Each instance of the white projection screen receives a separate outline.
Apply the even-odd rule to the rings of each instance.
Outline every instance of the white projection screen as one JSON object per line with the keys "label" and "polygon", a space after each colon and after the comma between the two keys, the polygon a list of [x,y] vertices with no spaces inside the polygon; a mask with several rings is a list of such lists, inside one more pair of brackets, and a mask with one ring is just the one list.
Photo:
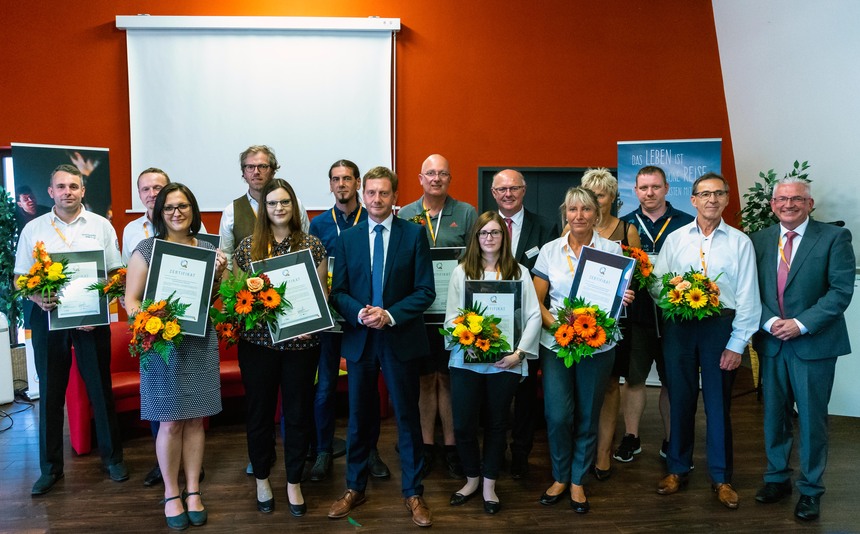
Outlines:
{"label": "white projection screen", "polygon": [[[399,19],[360,19],[277,17],[138,17],[117,17],[117,27],[127,31],[131,142],[132,192],[136,191],[136,176],[150,166],[163,168],[173,180],[187,184],[197,197],[201,210],[218,212],[246,190],[239,167],[239,154],[250,145],[264,144],[274,148],[281,167],[276,176],[288,180],[307,209],[327,209],[333,202],[326,175],[331,164],[342,157],[356,162],[362,172],[376,165],[392,166],[392,117],[393,35],[399,28]],[[132,212],[145,209],[136,194],[132,194]]]}

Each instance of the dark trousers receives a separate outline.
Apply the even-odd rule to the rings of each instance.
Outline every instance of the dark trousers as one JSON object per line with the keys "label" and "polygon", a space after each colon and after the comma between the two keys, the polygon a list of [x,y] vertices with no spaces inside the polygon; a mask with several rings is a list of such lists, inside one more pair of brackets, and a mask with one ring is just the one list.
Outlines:
{"label": "dark trousers", "polygon": [[42,474],[58,474],[63,472],[63,433],[65,397],[71,365],[71,347],[74,347],[78,368],[85,384],[94,415],[99,449],[103,463],[107,466],[122,462],[123,454],[115,411],[110,372],[111,353],[110,330],[109,326],[99,326],[90,331],[71,329],[48,331],[48,314],[34,305],[30,317],[35,364],[40,383],[39,420],[39,436],[40,468]]}
{"label": "dark trousers", "polygon": [[392,348],[385,343],[381,332],[372,329],[368,334],[364,352],[358,362],[347,361],[350,411],[348,433],[347,472],[347,488],[362,492],[366,490],[368,475],[368,457],[374,442],[374,429],[378,427],[378,375],[381,368],[394,408],[398,432],[398,442],[402,473],[402,496],[407,497],[424,494],[420,474],[423,467],[423,448],[418,405],[420,359],[401,361],[396,357]]}
{"label": "dark trousers", "polygon": [[528,456],[532,450],[536,425],[538,420],[540,407],[537,396],[539,381],[537,374],[540,368],[540,361],[536,359],[526,360],[528,367],[528,376],[518,384],[514,398],[514,412],[511,433],[511,451],[513,455]]}
{"label": "dark trousers", "polygon": [[765,482],[788,482],[791,478],[790,460],[793,443],[793,405],[797,403],[798,421],[799,461],[801,474],[796,484],[801,495],[820,497],[825,491],[822,479],[826,465],[828,448],[828,407],[834,379],[837,358],[805,360],[798,357],[791,343],[783,343],[778,353],[772,357],[760,358],[764,396],[764,424],[765,446],[768,462],[764,478]]}
{"label": "dark trousers", "polygon": [[[452,403],[455,435],[457,448],[466,477],[482,477],[494,480],[498,479],[499,470],[504,456],[507,425],[510,403],[520,381],[521,375],[509,372],[486,374],[475,372],[467,369],[451,368]],[[481,461],[478,440],[479,423],[481,412],[485,406],[486,412],[483,446],[483,465]]]}
{"label": "dark trousers", "polygon": [[269,477],[274,451],[272,440],[275,430],[274,420],[278,391],[281,390],[284,431],[284,457],[288,483],[300,484],[305,459],[310,441],[314,377],[318,363],[320,351],[318,346],[310,349],[280,351],[239,340],[238,358],[245,392],[247,438],[250,459],[256,479],[265,479]]}
{"label": "dark trousers", "polygon": [[[316,390],[314,398],[314,423],[315,427],[314,444],[316,452],[326,452],[331,453],[335,429],[335,396],[339,375],[343,334],[339,333],[321,332],[320,337],[320,345],[321,351],[318,369]],[[373,441],[373,446],[375,449],[379,434],[379,417],[377,417]],[[379,405],[377,388],[376,392],[377,406]]]}
{"label": "dark trousers", "polygon": [[680,474],[688,473],[692,464],[695,437],[694,433],[699,391],[699,369],[701,369],[701,385],[706,415],[706,445],[709,474],[714,483],[731,483],[733,463],[732,433],[730,411],[731,393],[736,371],[722,371],[719,366],[721,357],[732,332],[733,315],[686,321],[667,321],[664,330],[663,344],[671,415],[671,436],[667,453],[667,464],[669,473]]}

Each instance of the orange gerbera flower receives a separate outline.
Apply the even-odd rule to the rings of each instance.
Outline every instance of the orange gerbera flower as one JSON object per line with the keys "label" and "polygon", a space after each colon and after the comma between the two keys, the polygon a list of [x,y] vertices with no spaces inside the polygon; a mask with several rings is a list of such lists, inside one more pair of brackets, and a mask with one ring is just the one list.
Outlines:
{"label": "orange gerbera flower", "polygon": [[38,276],[33,276],[27,281],[27,285],[28,289],[32,289],[36,287],[41,281],[41,278]]}
{"label": "orange gerbera flower", "polygon": [[144,311],[139,311],[136,316],[132,328],[136,332],[143,328],[146,323],[150,317],[150,315]]}
{"label": "orange gerbera flower", "polygon": [[259,298],[263,303],[266,308],[271,309],[276,308],[281,302],[281,297],[274,288],[270,288],[260,293],[259,294]]}
{"label": "orange gerbera flower", "polygon": [[31,276],[36,274],[37,273],[42,269],[42,265],[40,262],[36,261],[31,267],[32,268],[28,271]]}
{"label": "orange gerbera flower", "polygon": [[461,334],[460,339],[460,343],[463,345],[471,345],[475,342],[476,338],[474,334],[473,334],[467,329]]}
{"label": "orange gerbera flower", "polygon": [[457,316],[452,322],[454,325],[463,323],[465,317],[461,315],[459,316]]}
{"label": "orange gerbera flower", "polygon": [[718,295],[712,294],[709,297],[709,304],[714,307],[718,307],[720,303]]}
{"label": "orange gerbera flower", "polygon": [[649,264],[647,264],[643,263],[640,270],[642,275],[645,277],[647,277],[651,275],[653,267]]}
{"label": "orange gerbera flower", "polygon": [[594,348],[597,348],[605,344],[607,339],[606,334],[603,328],[598,326],[594,335],[590,336],[585,339],[587,345]]}
{"label": "orange gerbera flower", "polygon": [[252,310],[253,300],[253,296],[250,291],[246,290],[240,290],[236,295],[237,302],[234,307],[235,312],[239,314],[249,314]]}
{"label": "orange gerbera flower", "polygon": [[576,317],[576,319],[573,324],[573,328],[576,333],[577,334],[583,337],[588,338],[594,335],[597,324],[596,319],[592,316],[588,314],[584,314]]}
{"label": "orange gerbera flower", "polygon": [[166,306],[166,301],[162,300],[160,300],[149,305],[146,311],[150,313],[153,313],[158,311],[162,309]]}
{"label": "orange gerbera flower", "polygon": [[555,339],[561,347],[565,347],[569,345],[573,338],[575,334],[574,328],[563,323],[556,331],[554,335]]}
{"label": "orange gerbera flower", "polygon": [[475,347],[485,352],[489,350],[491,345],[489,340],[485,338],[480,338],[475,341]]}

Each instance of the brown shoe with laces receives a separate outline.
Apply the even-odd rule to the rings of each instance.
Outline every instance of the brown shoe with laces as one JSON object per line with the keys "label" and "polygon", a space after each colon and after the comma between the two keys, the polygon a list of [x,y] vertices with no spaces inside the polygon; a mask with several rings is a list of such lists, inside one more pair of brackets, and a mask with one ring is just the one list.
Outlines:
{"label": "brown shoe with laces", "polygon": [[432,523],[431,513],[422,496],[418,495],[414,495],[404,500],[406,507],[412,515],[412,519],[415,524],[420,527],[430,527]]}
{"label": "brown shoe with laces", "polygon": [[349,514],[352,509],[362,504],[366,501],[365,493],[350,489],[348,489],[339,500],[335,501],[331,506],[328,515],[329,518],[333,519],[337,519],[345,517]]}

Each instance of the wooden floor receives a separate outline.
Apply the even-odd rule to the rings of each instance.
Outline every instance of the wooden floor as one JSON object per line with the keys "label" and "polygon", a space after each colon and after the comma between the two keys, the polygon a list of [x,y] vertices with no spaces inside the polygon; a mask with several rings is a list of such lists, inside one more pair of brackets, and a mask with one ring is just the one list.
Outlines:
{"label": "wooden floor", "polygon": [[[536,500],[552,481],[545,432],[540,430],[531,459],[531,477],[515,482],[504,472],[497,486],[503,509],[497,517],[485,514],[478,498],[457,509],[448,505],[448,498],[461,485],[436,468],[425,481],[425,497],[433,513],[433,531],[470,532],[565,532],[586,530],[593,532],[768,532],[791,531],[860,532],[860,445],[860,419],[832,417],[829,464],[826,476],[827,492],[822,501],[822,519],[803,524],[792,517],[797,495],[781,503],[764,506],[753,501],[765,465],[761,431],[762,408],[753,394],[743,394],[750,386],[749,370],[742,370],[737,383],[733,410],[736,471],[734,481],[741,498],[740,508],[734,512],[721,506],[710,491],[704,455],[704,417],[701,405],[697,431],[696,469],[686,490],[671,497],[658,496],[653,489],[665,466],[657,454],[660,443],[659,418],[656,408],[657,389],[649,387],[649,404],[642,427],[643,451],[632,464],[613,463],[610,481],[586,480],[592,512],[583,516],[576,515],[564,502],[554,507],[542,507]],[[159,502],[163,488],[142,486],[143,476],[155,464],[152,439],[128,417],[123,418],[125,455],[132,479],[116,484],[99,471],[100,461],[97,452],[78,458],[66,445],[65,476],[47,496],[30,497],[30,488],[39,475],[37,412],[17,403],[0,407],[4,412],[14,412],[12,428],[0,434],[0,532],[167,532]],[[232,405],[214,421],[208,434],[205,460],[206,478],[202,485],[209,514],[209,525],[194,529],[206,532],[390,532],[417,531],[400,501],[398,461],[393,450],[397,432],[391,418],[383,422],[379,449],[395,475],[389,481],[370,481],[367,502],[352,513],[354,523],[326,518],[328,507],[344,490],[345,459],[335,459],[334,476],[327,481],[302,485],[309,512],[304,518],[293,518],[287,511],[283,465],[272,474],[277,509],[270,516],[256,512],[254,480],[243,473],[248,459],[240,405]],[[338,420],[338,435],[343,435],[346,419]],[[1,420],[0,428],[9,427],[9,419]]]}

